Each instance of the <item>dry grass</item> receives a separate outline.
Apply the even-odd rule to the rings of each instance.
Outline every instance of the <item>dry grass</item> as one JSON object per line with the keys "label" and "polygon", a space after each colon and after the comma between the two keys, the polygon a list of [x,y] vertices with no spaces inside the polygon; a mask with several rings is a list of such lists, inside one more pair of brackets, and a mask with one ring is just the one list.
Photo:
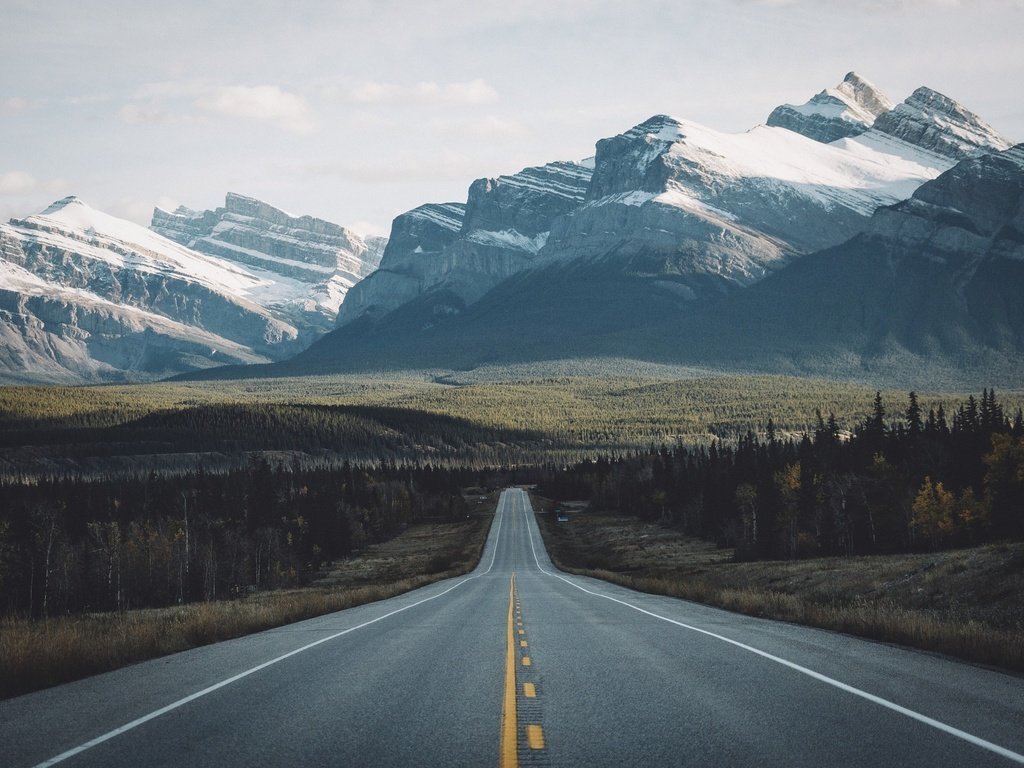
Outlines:
{"label": "dry grass", "polygon": [[540,515],[541,530],[555,563],[569,572],[593,576],[645,592],[679,597],[743,613],[825,628],[941,653],[1024,673],[1024,543],[1006,543],[938,553],[775,562],[733,563],[731,552],[634,519],[577,512],[568,523],[558,524],[548,515]]}
{"label": "dry grass", "polygon": [[[490,515],[480,513],[461,523],[413,526],[391,541],[370,547],[363,554],[334,565],[319,582],[307,588],[262,593],[237,600],[190,604],[178,607],[59,618],[38,621],[10,618],[0,619],[0,698],[10,697],[175,652],[279,626],[393,596],[442,579],[467,573],[479,560],[489,527]],[[493,499],[486,502],[493,512]]]}

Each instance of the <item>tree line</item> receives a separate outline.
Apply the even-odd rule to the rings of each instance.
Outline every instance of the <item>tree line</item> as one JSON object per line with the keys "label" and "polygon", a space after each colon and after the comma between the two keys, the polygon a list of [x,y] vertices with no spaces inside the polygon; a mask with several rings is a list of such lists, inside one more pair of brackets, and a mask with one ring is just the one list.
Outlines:
{"label": "tree line", "polygon": [[228,598],[257,590],[305,584],[324,564],[394,535],[413,521],[464,519],[467,507],[460,488],[476,482],[476,474],[467,469],[436,469],[429,465],[398,466],[388,461],[375,467],[308,468],[270,463],[261,457],[245,467],[217,475],[198,469],[174,476],[104,479],[72,477],[0,482],[0,610],[37,617],[72,612],[119,610]]}
{"label": "tree line", "polygon": [[[877,393],[869,416],[846,431],[833,415],[817,415],[815,429],[800,435],[780,434],[770,419],[763,433],[695,447],[682,444],[586,459],[562,466],[528,460],[515,443],[504,444],[488,469],[477,457],[455,467],[451,452],[438,463],[377,457],[377,463],[271,463],[264,457],[223,472],[193,471],[112,477],[15,475],[0,482],[0,611],[35,616],[148,607],[232,597],[256,590],[305,584],[327,563],[398,532],[411,522],[462,518],[466,508],[461,488],[538,482],[541,492],[556,499],[589,499],[593,507],[655,520],[735,550],[738,558],[787,558],[925,550],[1024,535],[1024,417],[1019,409],[1010,417],[989,389],[947,413],[941,404],[924,413],[915,393],[892,415]],[[312,415],[299,407],[263,407],[204,414],[155,415],[145,422],[145,431],[185,442],[227,439],[238,430],[267,435],[269,445],[289,434],[303,435]],[[363,434],[360,419],[417,425],[416,450],[430,448],[430,433],[440,424],[436,447],[459,445],[467,432],[463,421],[393,409],[337,410],[320,426],[323,444],[379,434],[376,425]],[[391,447],[410,438],[397,429],[388,438]],[[470,437],[487,441],[497,436],[484,430]]]}
{"label": "tree line", "polygon": [[879,392],[870,414],[850,431],[841,430],[832,413],[826,420],[819,411],[815,430],[797,437],[780,437],[769,420],[764,436],[749,433],[732,446],[717,441],[706,447],[664,447],[621,457],[602,457],[558,470],[548,467],[541,482],[544,493],[557,499],[589,499],[592,506],[663,523],[736,550],[737,559],[789,558],[928,550],[1001,538],[1024,538],[1024,418],[1019,410],[1011,417],[1004,412],[993,391],[985,390],[979,400],[972,396],[949,414],[940,406],[924,414],[913,391],[903,410],[891,419]]}

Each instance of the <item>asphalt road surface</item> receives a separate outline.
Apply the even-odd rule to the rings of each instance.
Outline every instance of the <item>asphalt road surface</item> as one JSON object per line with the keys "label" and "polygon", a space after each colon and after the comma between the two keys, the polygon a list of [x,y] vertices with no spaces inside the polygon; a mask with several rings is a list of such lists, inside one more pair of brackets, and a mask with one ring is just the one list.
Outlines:
{"label": "asphalt road surface", "polygon": [[547,766],[1004,766],[1024,763],[1024,679],[940,657],[778,622],[760,620],[560,573],[549,563],[525,492],[511,488],[502,495],[481,564],[470,576],[441,582],[395,598],[157,660],[0,703],[0,765],[6,766]]}

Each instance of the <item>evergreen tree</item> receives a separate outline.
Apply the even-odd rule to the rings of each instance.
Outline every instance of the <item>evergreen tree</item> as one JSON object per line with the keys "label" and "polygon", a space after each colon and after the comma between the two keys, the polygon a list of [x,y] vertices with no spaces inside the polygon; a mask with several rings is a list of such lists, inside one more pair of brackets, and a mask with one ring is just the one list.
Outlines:
{"label": "evergreen tree", "polygon": [[921,415],[921,409],[919,405],[916,393],[912,390],[909,394],[909,403],[906,412],[906,420],[908,432],[911,437],[917,437],[923,431],[923,427]]}

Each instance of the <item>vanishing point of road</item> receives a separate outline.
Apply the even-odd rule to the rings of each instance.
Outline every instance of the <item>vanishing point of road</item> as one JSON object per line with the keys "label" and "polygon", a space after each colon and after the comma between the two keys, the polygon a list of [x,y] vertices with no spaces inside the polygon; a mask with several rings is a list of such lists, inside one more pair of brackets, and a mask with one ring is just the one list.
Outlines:
{"label": "vanishing point of road", "polygon": [[545,552],[526,492],[511,488],[502,494],[481,562],[473,573],[375,603],[144,663],[0,703],[0,763],[4,766],[658,766],[1004,766],[1024,763],[1024,679],[941,657],[785,623],[746,617],[684,601],[645,594],[556,570]]}

